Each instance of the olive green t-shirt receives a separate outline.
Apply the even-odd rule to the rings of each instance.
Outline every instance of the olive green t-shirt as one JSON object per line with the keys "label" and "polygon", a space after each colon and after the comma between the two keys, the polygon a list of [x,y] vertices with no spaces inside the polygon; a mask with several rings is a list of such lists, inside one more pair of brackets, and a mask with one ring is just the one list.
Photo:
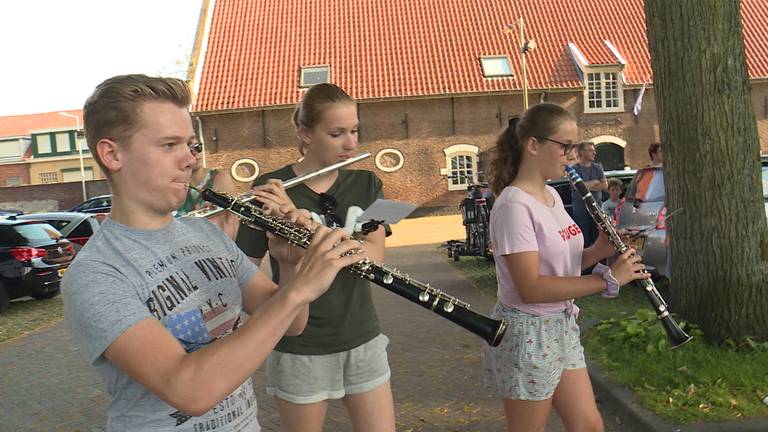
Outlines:
{"label": "olive green t-shirt", "polygon": [[[308,324],[300,336],[284,336],[275,349],[281,352],[309,355],[320,355],[341,352],[354,348],[372,339],[381,332],[372,300],[370,282],[347,270],[341,270],[327,292],[310,304]],[[326,193],[334,197],[338,204],[332,212],[340,217],[344,226],[348,209],[354,205],[365,211],[377,198],[383,197],[381,180],[372,172],[361,170],[339,170],[338,177]],[[241,224],[236,242],[246,255],[256,258],[263,258],[268,248],[266,233]],[[302,183],[286,191],[296,207],[306,209],[319,215],[323,214],[320,195]],[[254,180],[254,185],[264,184],[270,178],[285,180],[297,177],[290,165],[266,174]],[[274,282],[279,282],[277,261],[270,259]]]}

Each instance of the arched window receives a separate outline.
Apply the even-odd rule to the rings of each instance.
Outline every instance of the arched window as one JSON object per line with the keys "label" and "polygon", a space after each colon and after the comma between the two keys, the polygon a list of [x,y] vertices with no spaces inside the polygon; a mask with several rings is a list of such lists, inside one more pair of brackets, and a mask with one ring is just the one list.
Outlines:
{"label": "arched window", "polygon": [[457,144],[449,147],[443,150],[446,157],[446,168],[441,168],[440,173],[448,177],[448,190],[466,190],[467,184],[478,182],[478,168],[477,170],[479,149],[477,146],[465,144]]}

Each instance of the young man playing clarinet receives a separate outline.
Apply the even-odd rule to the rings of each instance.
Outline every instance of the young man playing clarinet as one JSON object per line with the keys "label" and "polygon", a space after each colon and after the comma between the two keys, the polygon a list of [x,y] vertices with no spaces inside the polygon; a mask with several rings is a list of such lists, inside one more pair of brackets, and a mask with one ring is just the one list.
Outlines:
{"label": "young man playing clarinet", "polygon": [[[346,254],[358,250],[361,244],[347,238],[344,230],[317,227],[311,247],[303,255],[283,241],[272,239],[270,250],[280,263],[281,283],[279,288],[257,268],[219,228],[202,218],[172,218],[172,211],[183,203],[195,159],[188,146],[196,142],[188,109],[190,100],[188,87],[182,80],[130,75],[113,77],[99,84],[84,106],[85,131],[89,149],[109,179],[113,195],[111,214],[81,251],[63,279],[65,317],[84,347],[86,354],[104,379],[112,400],[107,409],[109,431],[257,431],[256,402],[250,378],[284,334],[299,334],[306,324],[309,303],[326,291],[339,270],[365,258],[365,253]],[[312,229],[316,228],[294,208],[266,210]],[[251,314],[248,320],[241,319],[241,310]]]}

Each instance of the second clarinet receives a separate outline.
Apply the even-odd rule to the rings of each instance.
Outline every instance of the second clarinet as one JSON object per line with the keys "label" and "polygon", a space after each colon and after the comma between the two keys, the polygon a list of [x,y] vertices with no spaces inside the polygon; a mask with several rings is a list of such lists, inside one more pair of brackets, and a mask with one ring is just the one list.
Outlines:
{"label": "second clarinet", "polygon": [[[589,213],[597,225],[607,236],[617,251],[622,254],[629,249],[617,232],[611,220],[602,210],[580,176],[573,167],[566,166],[565,170],[569,181],[582,198]],[[670,314],[666,303],[658,291],[651,279],[633,280],[632,283],[642,289],[654,309],[666,332],[672,348],[676,348],[686,343],[692,339],[678,324]]]}

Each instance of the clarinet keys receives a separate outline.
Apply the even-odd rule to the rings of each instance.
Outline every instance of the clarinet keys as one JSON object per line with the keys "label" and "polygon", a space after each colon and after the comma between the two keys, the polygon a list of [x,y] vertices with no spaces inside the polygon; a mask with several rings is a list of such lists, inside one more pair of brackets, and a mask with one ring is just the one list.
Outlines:
{"label": "clarinet keys", "polygon": [[383,277],[382,282],[388,285],[392,283],[394,279],[392,274],[390,273],[388,273]]}

